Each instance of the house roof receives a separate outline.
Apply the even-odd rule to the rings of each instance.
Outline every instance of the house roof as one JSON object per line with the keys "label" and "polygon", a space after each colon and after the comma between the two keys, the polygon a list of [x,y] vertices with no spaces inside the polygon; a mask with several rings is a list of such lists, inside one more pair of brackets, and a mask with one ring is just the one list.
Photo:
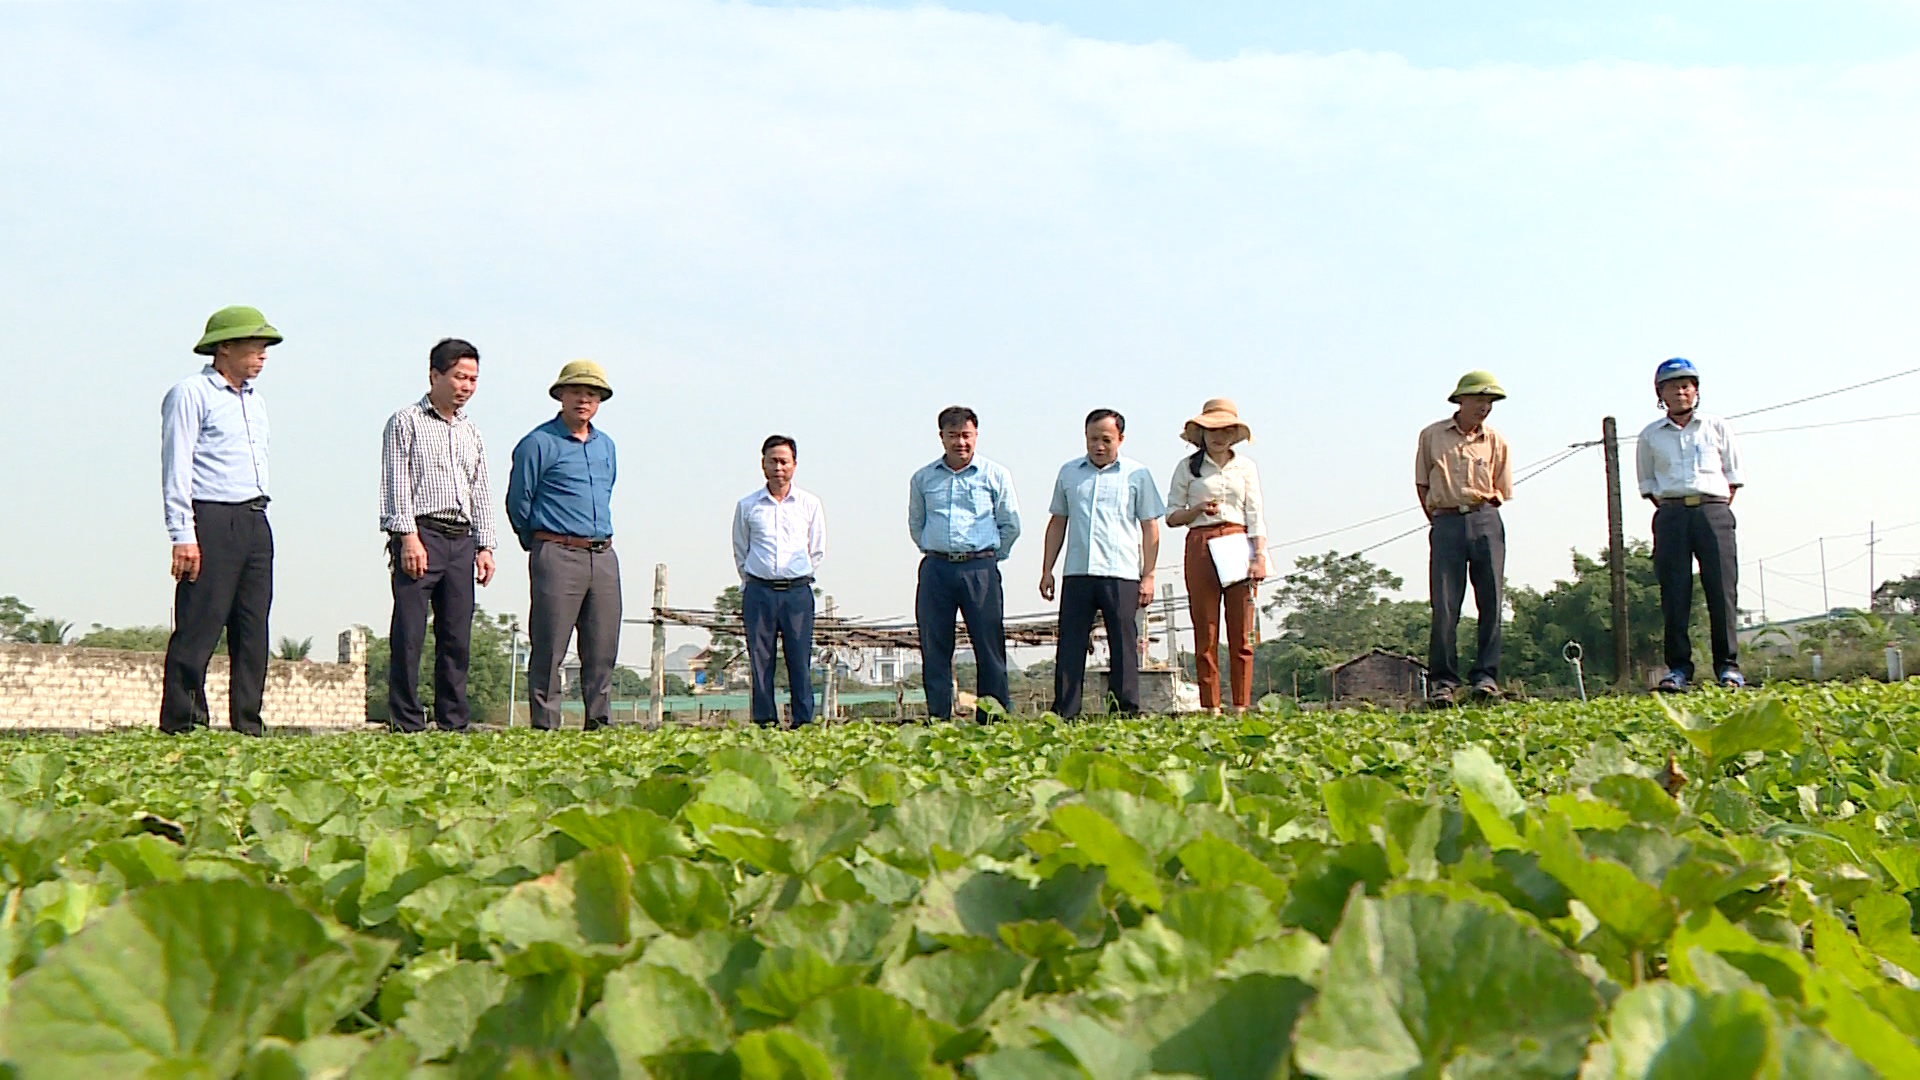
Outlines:
{"label": "house roof", "polygon": [[1425,665],[1415,658],[1378,648],[1374,648],[1365,653],[1333,666],[1326,670],[1333,672],[1338,672],[1359,662],[1375,656],[1381,656],[1411,664],[1423,671],[1426,670]]}

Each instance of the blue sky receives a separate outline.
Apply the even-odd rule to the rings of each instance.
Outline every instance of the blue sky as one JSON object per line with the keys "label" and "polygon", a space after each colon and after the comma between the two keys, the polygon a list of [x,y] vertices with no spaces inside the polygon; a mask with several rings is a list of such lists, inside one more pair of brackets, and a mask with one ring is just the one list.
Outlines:
{"label": "blue sky", "polygon": [[[758,483],[754,450],[772,430],[800,439],[800,481],[827,502],[834,549],[822,583],[845,611],[881,617],[911,611],[915,554],[903,528],[906,477],[938,452],[933,415],[955,401],[982,412],[982,450],[1014,471],[1030,530],[1006,568],[1010,611],[1035,611],[1041,521],[1055,470],[1080,450],[1079,417],[1098,404],[1129,415],[1128,451],[1166,483],[1181,421],[1213,395],[1238,399],[1284,540],[1410,508],[1412,442],[1463,370],[1493,368],[1513,394],[1493,415],[1522,462],[1546,460],[1614,414],[1629,433],[1654,418],[1650,370],[1671,354],[1702,364],[1707,407],[1730,414],[1912,366],[1920,221],[1920,56],[1914,3],[1561,5],[1547,22],[1520,5],[1262,5],[763,6],[671,0],[630,3],[210,3],[0,3],[0,371],[0,494],[15,528],[0,531],[0,591],[84,625],[165,623],[170,594],[157,481],[158,406],[208,311],[235,302],[260,305],[287,335],[260,382],[273,411],[279,569],[274,632],[328,640],[342,626],[388,618],[375,489],[381,424],[422,389],[426,349],[445,333],[477,341],[485,358],[475,411],[501,488],[512,442],[552,413],[544,388],[568,358],[600,359],[621,391],[601,416],[623,455],[615,518],[634,612],[645,608],[654,563],[670,565],[674,600],[701,604],[732,579],[726,539],[731,503]],[[1920,499],[1907,481],[1914,419],[1751,437],[1752,488],[1739,501],[1743,558],[1768,561],[1767,602],[1776,618],[1821,608],[1816,537],[1827,534],[1831,603],[1863,601],[1867,524],[1906,525],[1879,548],[1882,577],[1920,566]],[[1590,451],[1526,484],[1507,515],[1511,580],[1544,588],[1605,539],[1600,463]],[[1754,419],[1764,429],[1920,410],[1920,377]],[[1423,596],[1424,544],[1414,535],[1373,551]],[[510,550],[486,607],[525,611],[525,560]],[[1405,516],[1283,553],[1377,545],[1413,526]],[[633,632],[622,658],[643,665],[646,634]]]}

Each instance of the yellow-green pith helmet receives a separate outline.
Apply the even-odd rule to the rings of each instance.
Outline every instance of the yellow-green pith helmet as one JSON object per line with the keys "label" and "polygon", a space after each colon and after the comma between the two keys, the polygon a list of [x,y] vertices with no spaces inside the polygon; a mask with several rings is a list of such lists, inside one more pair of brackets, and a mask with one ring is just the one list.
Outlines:
{"label": "yellow-green pith helmet", "polygon": [[1490,372],[1477,370],[1468,373],[1461,378],[1448,400],[1457,403],[1462,396],[1477,394],[1486,395],[1495,400],[1504,399],[1507,395]]}
{"label": "yellow-green pith helmet", "polygon": [[598,390],[602,400],[610,399],[613,393],[604,371],[598,364],[590,360],[578,359],[565,364],[550,389],[550,396],[558,399],[561,388],[568,385],[589,387]]}
{"label": "yellow-green pith helmet", "polygon": [[215,312],[207,321],[204,334],[194,348],[195,353],[207,356],[214,355],[216,344],[226,341],[257,338],[275,345],[283,340],[281,333],[268,323],[259,309],[246,306],[230,306]]}

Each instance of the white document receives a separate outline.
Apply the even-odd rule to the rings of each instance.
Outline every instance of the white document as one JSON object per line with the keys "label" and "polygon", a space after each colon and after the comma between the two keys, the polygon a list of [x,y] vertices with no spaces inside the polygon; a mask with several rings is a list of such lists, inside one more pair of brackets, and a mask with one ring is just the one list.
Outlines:
{"label": "white document", "polygon": [[1218,535],[1208,541],[1208,549],[1216,570],[1221,586],[1225,588],[1249,579],[1252,559],[1252,539],[1244,533]]}

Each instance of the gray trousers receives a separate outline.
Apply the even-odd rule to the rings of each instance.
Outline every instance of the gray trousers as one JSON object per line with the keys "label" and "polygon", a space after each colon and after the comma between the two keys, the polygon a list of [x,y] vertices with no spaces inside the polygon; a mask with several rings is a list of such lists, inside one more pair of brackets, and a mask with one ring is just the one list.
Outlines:
{"label": "gray trousers", "polygon": [[611,723],[610,689],[621,629],[622,599],[618,557],[611,548],[597,553],[537,539],[528,557],[531,588],[528,683],[531,724],[536,728],[551,730],[560,728],[564,683],[562,668],[569,641],[576,633],[586,728],[590,730]]}
{"label": "gray trousers", "polygon": [[1456,636],[1467,584],[1472,581],[1478,615],[1478,649],[1475,663],[1468,673],[1468,683],[1484,678],[1497,681],[1500,660],[1504,570],[1504,526],[1497,508],[1487,503],[1466,514],[1443,512],[1435,515],[1430,530],[1430,598],[1432,619],[1429,655],[1429,681],[1432,686],[1460,686]]}

